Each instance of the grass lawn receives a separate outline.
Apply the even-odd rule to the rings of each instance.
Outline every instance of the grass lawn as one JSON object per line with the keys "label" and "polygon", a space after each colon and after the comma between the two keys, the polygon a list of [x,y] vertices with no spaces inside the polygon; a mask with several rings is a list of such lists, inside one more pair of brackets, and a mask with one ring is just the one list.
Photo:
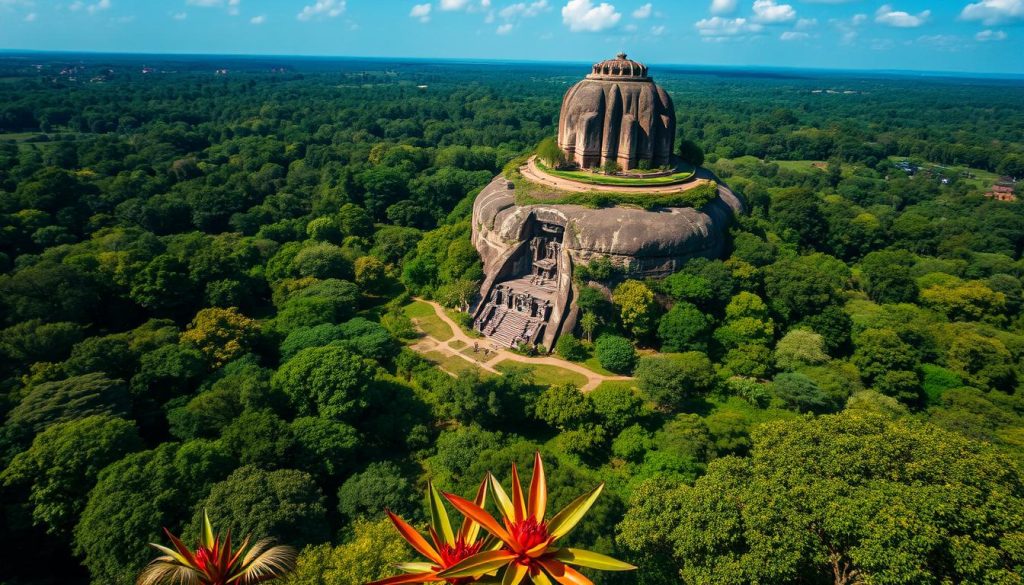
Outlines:
{"label": "grass lawn", "polygon": [[403,308],[405,313],[416,325],[421,330],[428,335],[440,341],[444,342],[449,340],[453,337],[453,333],[451,329],[436,313],[432,305],[422,301],[414,301]]}
{"label": "grass lawn", "polygon": [[447,355],[437,351],[430,351],[423,354],[423,357],[436,364],[446,371],[450,373],[458,375],[477,368],[459,356]]}
{"label": "grass lawn", "polygon": [[571,383],[579,387],[584,386],[587,382],[586,377],[581,374],[555,366],[543,364],[530,364],[508,360],[497,363],[495,368],[503,372],[508,369],[513,367],[529,369],[532,373],[537,384],[547,386],[566,383]]}
{"label": "grass lawn", "polygon": [[595,390],[614,388],[624,388],[637,391],[637,386],[635,381],[624,381],[608,380],[600,383]]}
{"label": "grass lawn", "polygon": [[552,169],[545,165],[537,159],[537,167],[545,173],[570,180],[588,184],[607,186],[634,186],[671,185],[684,182],[692,178],[695,171],[693,167],[680,163],[678,172],[666,176],[647,178],[633,178],[612,176],[585,171],[569,171]]}
{"label": "grass lawn", "polygon": [[466,347],[467,345],[466,343],[460,340],[454,340],[449,343],[449,347],[456,350],[460,350]]}
{"label": "grass lawn", "polygon": [[590,358],[580,363],[580,364],[598,374],[606,376],[612,376],[619,375],[602,367],[596,356],[591,356]]}

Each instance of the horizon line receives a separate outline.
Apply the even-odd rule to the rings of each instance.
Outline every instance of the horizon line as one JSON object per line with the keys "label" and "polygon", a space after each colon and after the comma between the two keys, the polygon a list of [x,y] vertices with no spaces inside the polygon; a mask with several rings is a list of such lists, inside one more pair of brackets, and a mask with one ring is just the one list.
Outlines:
{"label": "horizon line", "polygon": [[[590,62],[578,60],[501,59],[497,58],[448,57],[385,56],[310,54],[234,53],[118,51],[101,51],[70,49],[25,49],[0,47],[0,56],[19,54],[113,56],[192,57],[264,58],[288,59],[286,58],[391,61],[432,61],[489,64],[511,63],[545,65],[576,65],[591,66]],[[689,68],[713,70],[754,70],[858,73],[912,76],[949,77],[973,79],[985,79],[1024,80],[1024,73],[948,70],[904,69],[872,69],[852,67],[839,67],[831,68],[784,65],[742,65],[653,62],[644,61],[648,65],[681,68]]]}

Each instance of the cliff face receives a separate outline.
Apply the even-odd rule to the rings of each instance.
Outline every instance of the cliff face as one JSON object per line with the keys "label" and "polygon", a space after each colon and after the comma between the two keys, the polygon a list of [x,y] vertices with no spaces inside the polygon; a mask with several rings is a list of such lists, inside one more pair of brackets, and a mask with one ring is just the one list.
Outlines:
{"label": "cliff face", "polygon": [[500,269],[500,259],[527,238],[534,223],[564,226],[563,247],[568,251],[574,264],[585,264],[597,257],[604,256],[632,272],[647,276],[667,275],[677,270],[688,260],[697,257],[719,257],[724,251],[726,233],[734,215],[743,211],[742,201],[727,187],[720,184],[718,197],[701,209],[685,208],[668,208],[649,211],[633,208],[618,207],[595,209],[574,205],[515,205],[515,191],[503,177],[497,177],[478,195],[473,207],[473,241],[484,262],[486,274]]}

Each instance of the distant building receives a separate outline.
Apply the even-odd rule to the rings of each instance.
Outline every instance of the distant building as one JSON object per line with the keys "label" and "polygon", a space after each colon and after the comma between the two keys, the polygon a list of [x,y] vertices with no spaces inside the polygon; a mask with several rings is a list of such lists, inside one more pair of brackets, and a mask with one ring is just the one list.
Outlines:
{"label": "distant building", "polygon": [[1005,201],[1007,202],[1016,201],[1015,188],[1011,185],[997,184],[992,186],[990,190],[984,194],[986,197],[1000,201]]}

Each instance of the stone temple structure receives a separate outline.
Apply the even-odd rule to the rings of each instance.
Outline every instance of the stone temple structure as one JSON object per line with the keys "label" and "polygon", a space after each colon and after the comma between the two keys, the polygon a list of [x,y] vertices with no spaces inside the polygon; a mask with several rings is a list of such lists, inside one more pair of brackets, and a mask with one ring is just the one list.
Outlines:
{"label": "stone temple structure", "polygon": [[591,74],[568,90],[564,98],[559,120],[558,143],[571,161],[584,168],[603,166],[607,161],[615,161],[624,169],[635,169],[644,161],[650,164],[649,168],[667,165],[671,162],[676,129],[676,120],[673,102],[667,93],[648,76],[648,67],[628,59],[623,52],[615,58],[595,64]]}
{"label": "stone temple structure", "polygon": [[[485,278],[478,301],[471,311],[475,328],[502,348],[531,343],[552,349],[559,335],[574,330],[579,312],[574,302],[579,292],[573,281],[573,268],[606,257],[634,278],[668,276],[693,257],[720,257],[725,251],[727,231],[734,215],[743,211],[743,203],[708,171],[699,168],[692,178],[667,185],[613,186],[593,185],[547,174],[532,159],[516,171],[497,177],[478,194],[472,211],[472,241],[484,263]],[[559,144],[583,169],[614,158],[624,169],[675,164],[672,153],[676,123],[673,103],[665,91],[653,83],[646,67],[619,54],[619,58],[594,65],[592,73],[565,93],[559,126]],[[614,201],[616,195],[667,197],[700,187],[717,190],[717,196],[702,207],[651,207],[617,205],[595,208],[561,202],[573,194],[603,191]]]}

